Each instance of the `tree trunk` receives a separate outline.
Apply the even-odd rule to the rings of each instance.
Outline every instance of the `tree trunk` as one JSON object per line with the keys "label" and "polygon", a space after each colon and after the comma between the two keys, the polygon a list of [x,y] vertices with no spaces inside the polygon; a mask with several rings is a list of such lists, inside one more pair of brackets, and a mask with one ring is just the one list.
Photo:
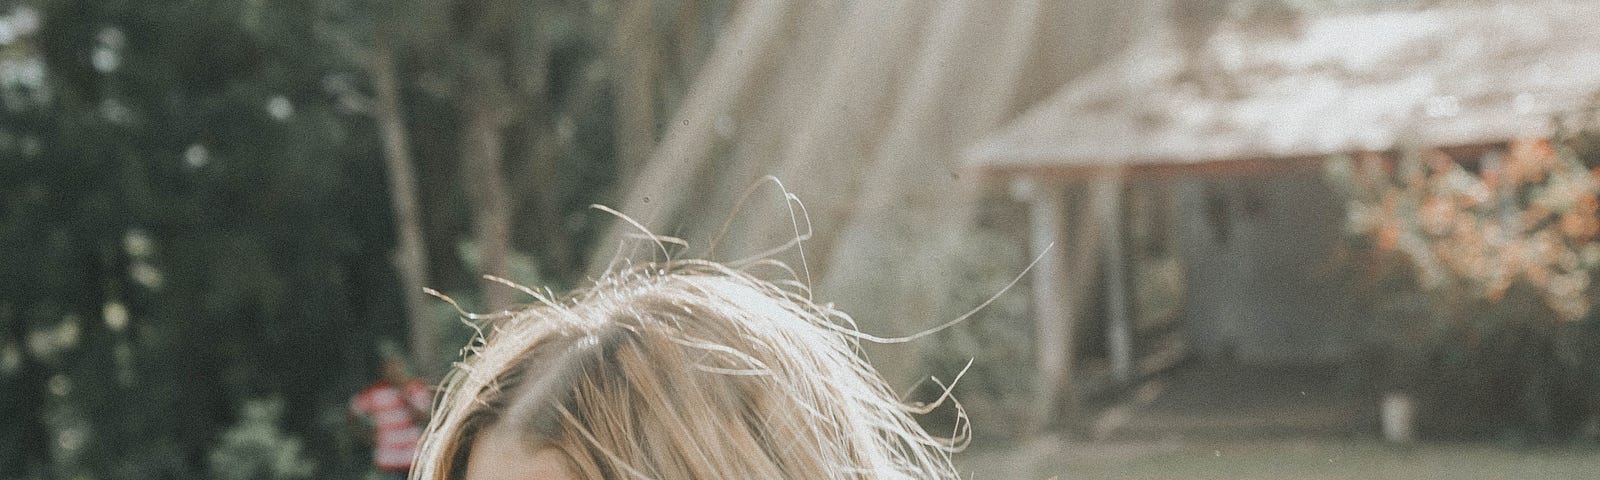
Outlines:
{"label": "tree trunk", "polygon": [[[504,130],[507,122],[503,101],[507,96],[492,74],[488,65],[478,65],[461,105],[463,122],[460,158],[465,189],[472,208],[474,228],[479,248],[479,273],[505,278],[509,277],[508,259],[512,218],[512,210],[502,166],[504,151]],[[492,312],[509,307],[512,300],[512,289],[485,279],[482,284],[485,307]]]}
{"label": "tree trunk", "polygon": [[434,365],[439,359],[439,333],[425,315],[426,307],[423,289],[428,279],[427,262],[413,169],[392,51],[384,34],[379,33],[370,58],[370,67],[375,91],[374,116],[378,123],[386,165],[391,207],[397,230],[397,246],[393,260],[400,277],[410,337],[411,354],[420,374],[435,379],[441,370]]}
{"label": "tree trunk", "polygon": [[648,157],[655,144],[655,85],[657,69],[657,54],[652,30],[653,2],[646,0],[631,0],[624,3],[616,28],[616,36],[612,47],[613,75],[616,103],[616,138],[620,172],[633,172]]}
{"label": "tree trunk", "polygon": [[529,192],[524,192],[524,202],[532,204],[532,221],[521,226],[523,234],[530,234],[537,238],[542,260],[541,280],[566,282],[579,273],[573,247],[570,242],[561,210],[559,185],[556,179],[561,147],[553,137],[557,134],[545,123],[532,123],[524,130],[531,144],[524,163],[524,168],[518,175],[517,180],[528,187]]}
{"label": "tree trunk", "polygon": [[[553,103],[548,90],[548,77],[550,70],[551,46],[541,31],[522,31],[522,35],[529,36],[526,53],[518,55],[522,60],[513,64],[517,94],[515,102],[524,109],[520,131],[527,146],[521,156],[521,162],[515,166],[511,180],[520,187],[511,192],[516,201],[513,210],[525,207],[531,208],[532,220],[517,226],[519,237],[536,239],[534,248],[539,252],[541,280],[567,282],[575,275],[576,262],[562,215],[561,206],[562,194],[558,180],[561,155],[567,147],[558,136],[561,106]],[[584,82],[568,94],[567,105],[590,105],[589,98],[602,91],[601,82]]]}

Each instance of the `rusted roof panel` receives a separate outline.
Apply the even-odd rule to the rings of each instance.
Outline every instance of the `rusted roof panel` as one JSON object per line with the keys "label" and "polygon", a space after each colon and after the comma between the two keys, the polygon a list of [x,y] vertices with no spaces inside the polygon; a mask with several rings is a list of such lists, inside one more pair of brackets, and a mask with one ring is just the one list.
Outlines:
{"label": "rusted roof panel", "polygon": [[1600,84],[1600,2],[1541,1],[1506,4],[1448,6],[1417,10],[1289,19],[1273,25],[1224,22],[1195,46],[1185,47],[1172,32],[1159,32],[1034,107],[967,151],[967,166],[1002,175],[1030,173],[1058,175],[1115,168],[1214,171],[1219,163],[1308,158],[1341,152],[1388,149],[1404,143],[1443,146],[1490,143],[1518,137],[1551,135],[1558,115],[1583,107]]}

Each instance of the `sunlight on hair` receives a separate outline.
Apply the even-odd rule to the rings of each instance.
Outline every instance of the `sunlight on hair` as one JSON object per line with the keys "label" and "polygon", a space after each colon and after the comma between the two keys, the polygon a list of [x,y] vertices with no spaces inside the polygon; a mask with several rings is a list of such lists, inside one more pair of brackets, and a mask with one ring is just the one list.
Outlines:
{"label": "sunlight on hair", "polygon": [[[460,480],[475,441],[490,428],[511,428],[529,448],[554,448],[564,453],[573,471],[585,478],[689,479],[693,478],[902,479],[958,478],[950,454],[967,446],[970,421],[951,393],[971,362],[948,383],[930,377],[941,391],[933,402],[904,404],[862,356],[859,342],[902,343],[922,338],[962,322],[993,301],[995,296],[959,317],[906,337],[882,337],[862,332],[846,313],[813,302],[802,243],[812,234],[804,206],[774,178],[766,178],[784,196],[794,228],[793,241],[733,264],[694,259],[675,259],[670,245],[687,248],[685,240],[657,235],[631,217],[605,206],[593,206],[638,230],[622,243],[648,241],[661,257],[638,265],[620,254],[590,286],[561,298],[499,277],[484,277],[533,297],[533,305],[486,315],[466,312],[450,297],[428,291],[455,307],[480,333],[444,384],[434,420],[424,438],[414,479]],[[956,422],[948,438],[931,436],[912,417],[929,413],[949,401],[955,408]],[[800,271],[770,257],[792,248],[800,255]],[[758,269],[779,274],[769,281],[750,272]]]}
{"label": "sunlight on hair", "polygon": [[[640,265],[622,257],[590,287],[559,299],[499,277],[484,277],[533,297],[532,305],[491,315],[471,314],[442,293],[428,291],[457,309],[483,334],[465,349],[466,358],[446,379],[435,420],[425,437],[414,479],[453,480],[464,475],[472,444],[489,427],[514,427],[529,447],[548,446],[564,452],[576,471],[588,478],[958,478],[949,455],[965,447],[971,427],[959,402],[954,403],[958,418],[948,439],[931,436],[912,418],[952,401],[953,384],[931,379],[943,391],[934,402],[905,405],[861,355],[858,341],[907,342],[962,322],[971,312],[927,331],[902,338],[881,338],[858,330],[848,314],[811,302],[810,274],[803,263],[799,272],[772,258],[748,258],[743,269],[700,259],[673,259],[669,245],[687,246],[681,239],[655,235],[634,219],[604,206],[594,206],[637,229],[665,258]],[[773,252],[799,247],[811,232],[799,201],[785,189],[796,238]],[[777,281],[757,278],[747,268],[781,273]]]}
{"label": "sunlight on hair", "polygon": [[717,263],[701,261],[671,261],[612,272],[595,281],[595,286],[564,299],[550,299],[521,287],[540,302],[508,316],[484,317],[487,335],[447,381],[438,416],[425,440],[417,479],[449,479],[460,473],[476,434],[494,425],[516,425],[529,445],[549,445],[566,452],[578,472],[598,473],[601,478],[955,478],[948,454],[964,443],[964,438],[937,439],[924,432],[909,414],[931,410],[931,405],[903,406],[879,376],[861,357],[846,314],[811,302],[802,295]]}

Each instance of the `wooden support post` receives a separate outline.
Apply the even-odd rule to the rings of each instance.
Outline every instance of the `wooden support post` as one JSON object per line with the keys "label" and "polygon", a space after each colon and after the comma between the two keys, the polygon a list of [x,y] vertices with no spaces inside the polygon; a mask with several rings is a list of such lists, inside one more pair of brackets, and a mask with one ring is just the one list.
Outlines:
{"label": "wooden support post", "polygon": [[1107,287],[1108,322],[1106,336],[1113,378],[1119,387],[1127,387],[1134,379],[1133,339],[1129,289],[1128,260],[1124,246],[1124,227],[1126,223],[1122,203],[1125,179],[1121,171],[1098,179],[1095,184],[1094,206],[1097,219],[1103,231],[1103,252],[1105,256],[1105,276]]}
{"label": "wooden support post", "polygon": [[1020,180],[1013,184],[1013,195],[1030,204],[1030,247],[1033,256],[1043,255],[1031,272],[1033,306],[1038,343],[1036,353],[1038,380],[1032,415],[1034,429],[1044,429],[1061,413],[1059,409],[1069,388],[1073,341],[1071,333],[1073,321],[1069,297],[1065,284],[1067,249],[1061,235],[1066,217],[1066,200],[1060,185]]}

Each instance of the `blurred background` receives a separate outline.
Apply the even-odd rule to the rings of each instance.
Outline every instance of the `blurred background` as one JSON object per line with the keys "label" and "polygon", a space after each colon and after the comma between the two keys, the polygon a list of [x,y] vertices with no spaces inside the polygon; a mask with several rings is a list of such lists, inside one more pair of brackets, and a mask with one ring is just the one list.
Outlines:
{"label": "blurred background", "polygon": [[[734,262],[773,257],[875,336],[914,335],[992,301],[961,324],[905,345],[864,345],[865,353],[907,400],[930,400],[971,361],[955,390],[972,425],[973,447],[954,458],[972,478],[1587,478],[1600,468],[1600,288],[1600,145],[1594,96],[1600,89],[1600,3],[1556,0],[1057,0],[855,2],[835,0],[0,0],[0,479],[208,478],[229,479],[369,478],[370,451],[346,419],[350,398],[377,378],[384,353],[403,350],[418,378],[437,381],[475,334],[452,305],[421,293],[430,287],[480,313],[532,300],[481,275],[559,292],[582,285],[615,261],[652,259],[629,225],[588,205],[608,204],[652,230],[688,241],[674,255]],[[959,413],[947,406],[921,419],[935,432],[954,431]]]}

